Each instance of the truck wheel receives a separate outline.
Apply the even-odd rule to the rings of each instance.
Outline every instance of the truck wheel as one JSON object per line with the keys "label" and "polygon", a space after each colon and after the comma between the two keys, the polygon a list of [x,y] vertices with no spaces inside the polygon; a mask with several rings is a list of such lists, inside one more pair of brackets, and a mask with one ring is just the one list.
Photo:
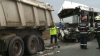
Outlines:
{"label": "truck wheel", "polygon": [[8,47],[8,52],[9,56],[23,56],[24,50],[24,45],[23,40],[19,37],[17,36],[11,40]]}
{"label": "truck wheel", "polygon": [[44,39],[43,41],[42,37],[38,37],[39,41],[38,47],[38,51],[43,51],[45,49],[44,44]]}
{"label": "truck wheel", "polygon": [[23,38],[25,50],[24,48],[25,52],[25,54],[27,54],[31,55],[36,54],[38,50],[37,51],[38,45],[38,41],[39,43],[38,37],[34,35],[28,35]]}

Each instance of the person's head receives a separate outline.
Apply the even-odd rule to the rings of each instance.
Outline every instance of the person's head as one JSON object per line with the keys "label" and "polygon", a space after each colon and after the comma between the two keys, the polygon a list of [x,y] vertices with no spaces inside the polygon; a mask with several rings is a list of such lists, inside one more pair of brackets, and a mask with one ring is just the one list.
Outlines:
{"label": "person's head", "polygon": [[56,25],[51,25],[50,28],[54,27]]}
{"label": "person's head", "polygon": [[82,17],[82,21],[87,21],[87,16],[83,14]]}

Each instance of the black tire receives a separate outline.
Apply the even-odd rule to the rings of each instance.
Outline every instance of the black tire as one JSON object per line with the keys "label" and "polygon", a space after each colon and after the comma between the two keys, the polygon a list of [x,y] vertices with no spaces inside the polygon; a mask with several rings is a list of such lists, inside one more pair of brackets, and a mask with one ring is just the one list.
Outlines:
{"label": "black tire", "polygon": [[17,36],[11,40],[8,47],[8,52],[9,56],[23,56],[24,50],[24,45],[23,40],[19,37]]}
{"label": "black tire", "polygon": [[39,41],[38,47],[38,51],[43,51],[45,49],[44,44],[44,39],[43,41],[42,37],[38,37]]}
{"label": "black tire", "polygon": [[38,45],[39,41],[37,36],[33,35],[28,35],[23,38],[25,50],[25,52],[24,50],[25,54],[30,55],[36,54],[38,50],[37,47],[38,49]]}

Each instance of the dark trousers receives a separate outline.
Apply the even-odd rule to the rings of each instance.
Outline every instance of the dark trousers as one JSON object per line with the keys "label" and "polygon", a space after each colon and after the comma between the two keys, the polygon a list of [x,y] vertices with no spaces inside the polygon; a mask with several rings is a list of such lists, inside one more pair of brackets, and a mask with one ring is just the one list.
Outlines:
{"label": "dark trousers", "polygon": [[87,48],[87,46],[88,34],[83,34],[79,35],[81,36],[81,42],[79,43],[81,43],[80,47],[83,48]]}
{"label": "dark trousers", "polygon": [[50,42],[53,43],[53,39],[55,38],[55,43],[57,43],[57,35],[51,35],[51,37]]}
{"label": "dark trousers", "polygon": [[97,36],[98,47],[99,46],[100,48],[100,36]]}

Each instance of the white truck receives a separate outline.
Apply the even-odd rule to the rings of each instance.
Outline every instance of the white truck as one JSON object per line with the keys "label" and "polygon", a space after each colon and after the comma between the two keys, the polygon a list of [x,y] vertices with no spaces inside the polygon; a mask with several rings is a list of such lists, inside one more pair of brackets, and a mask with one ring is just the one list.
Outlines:
{"label": "white truck", "polygon": [[[58,13],[58,17],[61,19],[63,19],[67,17],[73,16],[76,18],[72,18],[76,20],[78,24],[81,23],[81,19],[83,14],[85,14],[87,16],[87,20],[89,24],[89,28],[88,35],[89,35],[88,40],[93,39],[95,36],[95,23],[94,25],[95,21],[94,19],[95,17],[96,16],[100,14],[100,9],[91,7],[86,5],[74,2],[70,1],[64,1],[63,5],[61,7],[59,12]],[[70,36],[69,38],[67,37],[63,38],[65,37],[59,37],[59,39],[63,40],[61,39],[65,40],[66,39],[70,39],[68,38],[73,39],[73,38],[76,39],[74,38],[78,39],[75,37],[71,38]],[[78,26],[78,25],[77,24],[77,26]],[[73,33],[73,32],[72,31],[72,33]],[[79,35],[79,34],[78,33],[78,35]],[[72,35],[71,34],[71,36],[72,36]],[[78,36],[78,38],[79,38],[79,37]]]}
{"label": "white truck", "polygon": [[53,20],[52,13],[51,13],[53,10],[52,6],[50,4],[43,2],[42,2],[35,0],[0,0],[0,55],[3,56],[19,56],[28,55],[32,55],[38,52],[39,51],[45,50],[44,49],[44,42],[42,38],[41,39],[42,33],[47,27],[48,27],[52,25],[53,25]]}

